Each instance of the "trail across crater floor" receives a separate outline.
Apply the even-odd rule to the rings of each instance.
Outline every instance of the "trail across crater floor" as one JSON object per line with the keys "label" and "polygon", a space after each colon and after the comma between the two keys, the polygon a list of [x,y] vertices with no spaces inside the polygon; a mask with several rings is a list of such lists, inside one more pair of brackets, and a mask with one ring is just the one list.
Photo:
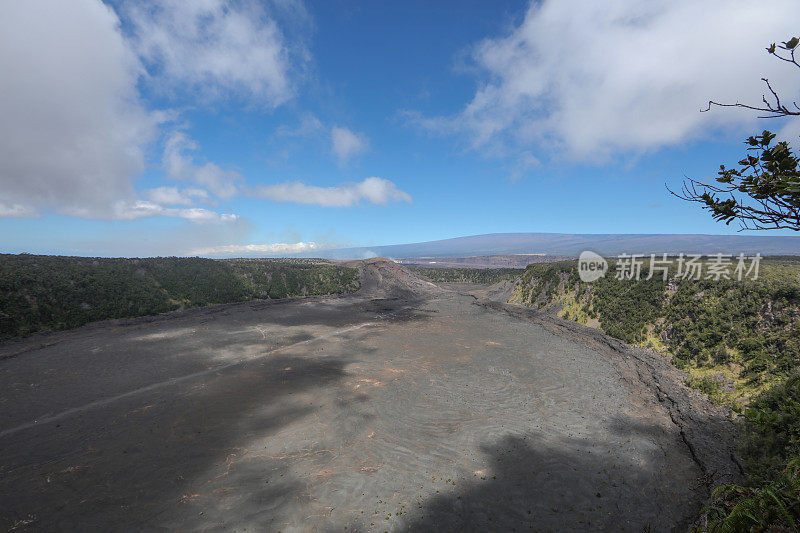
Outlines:
{"label": "trail across crater floor", "polygon": [[20,355],[0,360],[0,529],[28,529],[345,531],[428,530],[571,530],[666,531],[687,526],[708,495],[708,475],[737,477],[735,462],[730,456],[730,426],[722,415],[683,387],[669,368],[599,334],[497,305],[476,305],[476,298],[398,277],[389,266],[380,275],[394,279],[391,293],[374,293],[385,281],[350,297],[242,304],[192,311],[149,322],[107,323],[61,334],[0,345],[0,355],[13,350]]}

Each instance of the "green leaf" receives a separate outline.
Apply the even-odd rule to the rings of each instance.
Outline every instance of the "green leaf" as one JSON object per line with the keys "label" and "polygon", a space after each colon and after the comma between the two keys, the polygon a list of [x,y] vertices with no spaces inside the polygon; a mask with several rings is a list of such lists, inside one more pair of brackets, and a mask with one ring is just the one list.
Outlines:
{"label": "green leaf", "polygon": [[794,49],[800,42],[800,40],[796,37],[792,37],[789,41],[784,43],[786,48],[792,50],[790,49]]}

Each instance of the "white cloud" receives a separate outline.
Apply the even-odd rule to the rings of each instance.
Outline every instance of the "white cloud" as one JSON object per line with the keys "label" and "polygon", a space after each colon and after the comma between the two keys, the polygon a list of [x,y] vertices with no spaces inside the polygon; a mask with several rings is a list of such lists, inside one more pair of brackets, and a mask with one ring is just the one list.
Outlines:
{"label": "white cloud", "polygon": [[[145,151],[171,112],[148,110],[136,86],[147,73],[131,43],[123,37],[120,21],[112,8],[97,0],[84,0],[70,3],[57,0],[31,0],[5,4],[0,24],[0,135],[0,218],[36,217],[46,211],[86,218],[133,220],[148,217],[175,217],[217,228],[247,226],[237,215],[198,207],[216,197],[229,198],[236,194],[242,178],[238,173],[199,159],[196,143],[179,129],[168,136],[164,146],[163,162],[170,177],[188,180],[195,187],[158,186],[137,193],[134,182],[145,170]],[[241,2],[230,5],[214,0],[188,5],[169,0],[134,8],[137,20],[125,20],[135,29],[152,17],[154,35],[136,35],[156,41],[137,40],[157,79],[180,89],[199,82],[216,90],[237,91],[273,107],[291,96],[283,46],[275,23],[257,5]],[[302,5],[280,7],[277,11],[301,19]],[[171,32],[169,41],[158,41],[157,32]],[[170,46],[169,50],[157,48],[159,43]],[[221,238],[230,231],[214,233]]]}
{"label": "white cloud", "polygon": [[175,131],[170,135],[165,144],[163,163],[170,177],[177,179],[187,179],[207,189],[221,198],[229,198],[236,194],[238,189],[237,183],[241,181],[241,177],[237,172],[223,169],[214,163],[208,162],[201,165],[196,164],[191,153],[198,149],[197,143],[180,131]]}
{"label": "white cloud", "polygon": [[171,187],[164,186],[145,190],[142,192],[148,199],[155,203],[163,205],[173,205],[190,206],[199,201],[208,199],[208,192],[202,189],[190,188],[180,190],[176,187]]}
{"label": "white cloud", "polygon": [[724,126],[752,124],[756,114],[737,110],[716,110],[711,113],[698,113],[708,100],[760,103],[764,88],[759,78],[767,76],[788,100],[800,92],[800,80],[794,70],[769,57],[763,49],[772,42],[785,40],[796,33],[796,22],[800,17],[800,3],[793,0],[771,0],[759,2],[720,0],[621,0],[609,3],[592,0],[545,0],[532,2],[523,22],[507,36],[482,42],[474,49],[475,64],[487,76],[469,103],[456,116],[427,118],[411,115],[421,126],[437,132],[466,134],[472,147],[489,154],[509,154],[534,145],[543,151],[556,150],[583,160],[602,159],[618,153],[637,152],[685,142]]}
{"label": "white cloud", "polygon": [[119,20],[111,9],[98,1],[64,2],[60,0],[28,0],[20,2],[5,2],[0,20],[0,144],[0,202],[5,206],[0,212],[0,216],[28,216],[43,208],[65,213],[81,213],[85,216],[108,217],[113,201],[135,197],[131,179],[144,170],[144,147],[156,131],[158,115],[146,111],[135,86],[142,69],[137,57],[129,50],[119,30]]}
{"label": "white cloud", "polygon": [[0,202],[0,218],[31,218],[39,216],[38,212],[34,208],[18,204],[10,204],[10,205]]}
{"label": "white cloud", "polygon": [[298,242],[296,243],[249,244],[245,245],[224,245],[201,248],[191,251],[187,255],[207,256],[212,255],[229,255],[242,254],[246,255],[259,254],[295,254],[326,249],[326,246],[313,242]]}
{"label": "white cloud", "polygon": [[363,200],[375,204],[384,205],[392,201],[412,202],[412,196],[401,190],[391,181],[376,177],[368,177],[361,182],[330,187],[322,187],[307,185],[300,182],[293,182],[257,187],[252,192],[256,196],[278,202],[321,205],[327,207],[342,207],[355,205]]}
{"label": "white cloud", "polygon": [[368,141],[363,136],[343,127],[332,127],[331,134],[332,152],[337,158],[340,164],[345,164],[349,159],[366,151],[368,145]]}
{"label": "white cloud", "polygon": [[198,91],[203,98],[224,97],[233,94],[270,107],[280,105],[292,96],[289,55],[284,38],[275,21],[259,3],[245,0],[237,2],[221,0],[186,1],[182,0],[154,0],[144,5],[131,3],[126,6],[127,18],[131,24],[136,49],[149,65],[153,79],[163,87],[185,87]]}
{"label": "white cloud", "polygon": [[168,208],[153,202],[138,200],[133,202],[123,201],[115,202],[114,207],[113,218],[121,220],[133,220],[141,218],[157,216],[176,217],[199,223],[204,222],[231,222],[239,219],[238,215],[232,214],[222,214],[203,208]]}
{"label": "white cloud", "polygon": [[324,127],[320,120],[314,115],[310,113],[304,113],[296,127],[291,127],[283,125],[276,129],[276,135],[280,137],[288,137],[309,138],[317,135],[322,131]]}

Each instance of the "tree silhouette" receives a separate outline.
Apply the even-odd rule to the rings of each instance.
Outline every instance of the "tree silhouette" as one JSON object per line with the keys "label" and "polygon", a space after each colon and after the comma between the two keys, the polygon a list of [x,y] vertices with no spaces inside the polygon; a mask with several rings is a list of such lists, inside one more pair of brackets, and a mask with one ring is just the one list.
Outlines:
{"label": "tree silhouette", "polygon": [[[739,222],[740,230],[790,229],[800,232],[800,172],[797,167],[800,160],[786,141],[775,141],[776,135],[765,129],[761,134],[751,136],[744,142],[747,146],[745,157],[739,161],[737,167],[731,169],[721,164],[716,183],[705,183],[697,179],[686,178],[679,193],[668,190],[674,195],[685,200],[700,203],[704,209],[710,211],[714,219],[730,224],[735,220]],[[757,105],[721,103],[711,100],[702,112],[708,112],[713,107],[738,107],[757,111],[761,113],[758,118],[779,118],[800,116],[800,106],[794,101],[788,106],[774,89],[767,78],[762,78],[770,94],[762,95],[762,104]],[[800,40],[797,36],[779,45],[772,44],[765,50],[772,56],[799,69],[800,65],[795,55]]]}

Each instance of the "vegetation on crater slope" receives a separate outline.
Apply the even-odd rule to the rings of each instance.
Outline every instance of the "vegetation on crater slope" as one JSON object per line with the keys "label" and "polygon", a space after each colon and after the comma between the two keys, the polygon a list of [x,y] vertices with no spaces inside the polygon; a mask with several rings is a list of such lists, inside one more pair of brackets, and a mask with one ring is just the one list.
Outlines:
{"label": "vegetation on crater slope", "polygon": [[117,259],[0,254],[0,339],[29,335],[37,331],[70,329],[96,320],[152,315],[185,308],[258,299],[341,293],[356,290],[359,285],[357,270],[322,260],[302,259],[231,259],[175,258]]}

